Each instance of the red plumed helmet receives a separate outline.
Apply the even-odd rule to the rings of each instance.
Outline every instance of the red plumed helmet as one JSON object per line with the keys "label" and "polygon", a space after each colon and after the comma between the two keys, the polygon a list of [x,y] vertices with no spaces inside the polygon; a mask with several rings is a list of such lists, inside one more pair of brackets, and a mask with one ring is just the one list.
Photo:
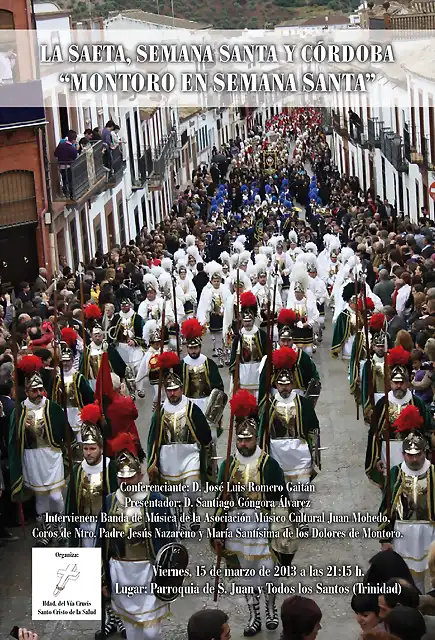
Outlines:
{"label": "red plumed helmet", "polygon": [[99,406],[95,402],[84,406],[81,410],[80,417],[83,423],[89,423],[95,425],[101,420],[102,416]]}
{"label": "red plumed helmet", "polygon": [[286,347],[282,347],[274,351],[272,355],[272,360],[273,364],[276,369],[292,369],[296,362],[298,358],[298,354],[292,348]]}
{"label": "red plumed helmet", "polygon": [[380,313],[376,313],[370,318],[369,325],[370,329],[374,332],[379,332],[384,328],[385,324],[385,318],[384,314]]}
{"label": "red plumed helmet", "polygon": [[181,331],[184,337],[188,340],[201,337],[203,334],[203,327],[196,318],[192,318],[184,321],[181,326]]}
{"label": "red plumed helmet", "polygon": [[76,331],[72,328],[71,327],[67,327],[61,330],[61,338],[70,348],[74,346],[76,343],[78,335]]}
{"label": "red plumed helmet", "polygon": [[102,312],[98,305],[94,304],[89,304],[84,307],[84,312],[85,318],[89,320],[94,319],[96,320],[101,318],[102,316]]}
{"label": "red plumed helmet", "polygon": [[413,405],[409,405],[401,412],[396,420],[392,426],[397,432],[402,432],[411,431],[415,429],[419,429],[423,426],[424,422],[423,418],[420,413],[417,407]]}
{"label": "red plumed helmet", "polygon": [[278,317],[278,324],[289,326],[293,325],[296,321],[296,314],[294,310],[292,309],[282,309],[279,314]]}
{"label": "red plumed helmet", "polygon": [[401,345],[392,349],[388,353],[388,363],[390,367],[398,365],[406,366],[409,364],[410,356],[410,352],[406,351]]}
{"label": "red plumed helmet", "polygon": [[[369,312],[370,311],[374,310],[375,306],[373,300],[370,298],[366,298],[366,308]],[[363,311],[364,309],[364,301],[362,297],[360,297],[357,306],[359,311]]]}
{"label": "red plumed helmet", "polygon": [[26,375],[33,373],[40,370],[43,366],[43,362],[41,358],[37,356],[33,355],[26,355],[21,358],[16,367]]}
{"label": "red plumed helmet", "polygon": [[123,451],[127,451],[136,457],[138,456],[138,449],[137,444],[133,437],[131,433],[127,432],[120,432],[116,437],[112,439],[107,441],[107,454],[112,458]]}
{"label": "red plumed helmet", "polygon": [[158,360],[158,364],[159,368],[164,369],[170,369],[180,364],[180,360],[177,354],[171,351],[167,351],[159,355]]}
{"label": "red plumed helmet", "polygon": [[240,296],[240,303],[242,308],[246,308],[255,307],[257,306],[257,299],[255,295],[250,291],[249,291],[242,293]]}
{"label": "red plumed helmet", "polygon": [[242,389],[233,396],[230,401],[231,413],[236,417],[241,418],[248,417],[254,415],[257,411],[257,403],[255,398],[247,389]]}

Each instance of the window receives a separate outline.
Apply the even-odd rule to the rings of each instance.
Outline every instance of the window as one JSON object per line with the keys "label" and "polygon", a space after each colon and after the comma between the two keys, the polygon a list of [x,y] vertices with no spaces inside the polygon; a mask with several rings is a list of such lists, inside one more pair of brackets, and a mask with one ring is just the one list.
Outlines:
{"label": "window", "polygon": [[136,235],[139,235],[140,233],[140,229],[139,212],[139,208],[136,206],[134,210],[135,225]]}
{"label": "window", "polygon": [[122,201],[121,200],[118,204],[118,212],[119,224],[120,236],[121,244],[125,244],[126,242],[125,220],[123,205]]}
{"label": "window", "polygon": [[103,251],[103,246],[102,233],[100,221],[98,221],[98,222],[95,226],[95,233],[96,251],[101,252]]}
{"label": "window", "polygon": [[21,223],[30,222],[37,222],[37,210],[34,177],[33,172],[29,171],[14,170],[5,172],[0,174],[0,227]]}
{"label": "window", "polygon": [[142,196],[141,200],[141,204],[143,221],[143,225],[148,226],[147,214],[146,209],[146,203],[145,196]]}
{"label": "window", "polygon": [[80,209],[80,221],[81,233],[83,244],[83,253],[84,261],[86,265],[90,262],[90,257],[89,240],[85,208]]}
{"label": "window", "polygon": [[70,230],[70,239],[72,251],[72,259],[73,263],[72,267],[73,271],[78,267],[79,259],[78,250],[77,235],[76,222],[74,216],[69,224]]}

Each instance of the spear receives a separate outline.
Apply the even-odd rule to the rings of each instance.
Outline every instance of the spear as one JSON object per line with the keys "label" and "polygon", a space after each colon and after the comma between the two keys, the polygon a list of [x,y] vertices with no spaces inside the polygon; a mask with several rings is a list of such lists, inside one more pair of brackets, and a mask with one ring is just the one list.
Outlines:
{"label": "spear", "polygon": [[172,281],[172,286],[174,310],[175,319],[176,335],[177,354],[180,358],[180,342],[179,327],[177,311],[176,288],[175,268],[174,268],[171,279]]}
{"label": "spear", "polygon": [[[356,269],[355,268],[354,278],[354,282],[356,303],[356,325],[355,348],[355,367],[357,380],[358,380],[359,368],[359,323],[358,300],[358,281]],[[358,395],[357,391],[355,396],[356,404],[356,415],[358,421],[359,419],[359,402]]]}
{"label": "spear", "polygon": [[57,278],[55,275],[54,282],[54,306],[55,352],[59,367],[61,384],[61,405],[64,413],[65,421],[65,427],[67,450],[69,469],[70,483],[72,480],[71,495],[72,502],[71,506],[73,513],[77,513],[77,500],[75,482],[74,484],[72,476],[73,470],[73,461],[71,437],[71,428],[69,424],[67,408],[66,388],[65,385],[63,365],[60,349],[60,344],[58,324],[58,301]]}
{"label": "spear", "polygon": [[88,363],[86,355],[86,330],[85,326],[84,303],[84,266],[80,263],[77,270],[77,275],[79,280],[80,294],[81,315],[82,319],[82,330],[83,352],[83,374],[86,379],[88,378]]}
{"label": "spear", "polygon": [[[159,367],[159,373],[158,390],[156,408],[156,431],[157,435],[160,428],[161,412],[162,387],[163,385],[163,371],[162,367]],[[164,338],[166,315],[166,296],[164,296],[162,309],[161,324],[160,354],[161,355],[164,350]]]}
{"label": "spear", "polygon": [[373,377],[372,363],[371,358],[369,347],[369,331],[367,309],[367,299],[365,283],[365,274],[363,277],[363,289],[362,293],[363,307],[363,318],[367,355],[367,361],[368,367],[367,371],[368,379],[369,394],[370,404],[372,411],[372,417],[374,416],[375,404]]}
{"label": "spear", "polygon": [[[228,486],[230,467],[230,462],[232,446],[234,426],[234,415],[232,411],[231,413],[227,446],[225,469],[222,500],[226,502],[228,495]],[[217,551],[214,592],[214,602],[217,602],[218,596],[219,576],[222,557],[223,544],[219,544]],[[233,392],[233,396],[237,393],[239,385],[240,353],[241,355],[241,341],[239,338],[236,354],[234,373]],[[221,531],[223,527],[223,523],[220,524]]]}
{"label": "spear", "polygon": [[269,290],[268,305],[268,318],[267,341],[266,379],[265,419],[265,435],[264,440],[265,446],[266,448],[269,440],[269,432],[270,426],[269,422],[270,404],[271,385],[272,377],[272,362],[273,342],[273,338],[275,314],[277,283],[277,269],[278,265],[276,263],[275,267],[273,296],[272,309],[272,314],[270,314],[270,292]]}
{"label": "spear", "polygon": [[[384,429],[385,435],[386,461],[386,493],[387,513],[387,517],[391,518],[391,498],[390,475],[391,464],[390,455],[390,427],[389,404],[389,397],[388,399],[390,375],[388,359],[388,335],[386,332],[385,337],[384,370],[384,393],[385,400],[384,405],[385,421],[385,425]],[[381,437],[381,444],[382,442],[382,435]]]}

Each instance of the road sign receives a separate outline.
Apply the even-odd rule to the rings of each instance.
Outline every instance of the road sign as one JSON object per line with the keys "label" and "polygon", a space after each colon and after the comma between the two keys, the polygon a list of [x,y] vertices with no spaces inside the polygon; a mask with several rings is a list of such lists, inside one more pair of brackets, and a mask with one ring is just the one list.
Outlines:
{"label": "road sign", "polygon": [[433,182],[429,187],[429,194],[432,199],[435,200],[435,182]]}

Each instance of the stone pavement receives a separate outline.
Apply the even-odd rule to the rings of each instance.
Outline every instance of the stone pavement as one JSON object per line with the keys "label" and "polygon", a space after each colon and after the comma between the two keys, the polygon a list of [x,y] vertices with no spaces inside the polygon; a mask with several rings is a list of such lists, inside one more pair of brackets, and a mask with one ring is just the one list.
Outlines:
{"label": "stone pavement", "polygon": [[[322,470],[315,482],[316,492],[309,496],[312,500],[312,512],[351,514],[354,510],[376,514],[380,497],[379,492],[370,485],[363,472],[366,438],[366,428],[362,420],[357,421],[355,405],[349,394],[345,362],[331,360],[329,350],[332,335],[329,316],[323,342],[315,357],[320,371],[323,389],[317,407],[321,428],[321,446],[326,448],[322,453]],[[364,571],[370,558],[379,550],[379,544],[373,539],[347,537],[343,539],[311,539],[301,541],[295,560],[298,572],[306,571],[306,576],[285,579],[284,583],[298,587],[300,582],[305,593],[313,588],[313,596],[323,611],[322,630],[319,634],[319,640],[348,640],[357,636],[359,630],[350,607],[351,585],[362,579],[355,576],[357,565]],[[0,549],[1,580],[0,585],[0,638],[4,639],[14,625],[35,629],[43,640],[61,637],[65,640],[92,640],[97,626],[94,622],[83,623],[70,621],[42,623],[31,621],[31,538],[28,530],[26,538]],[[192,613],[201,608],[217,606],[230,614],[233,640],[240,640],[243,636],[243,628],[248,618],[243,597],[223,595],[215,606],[211,595],[202,594],[180,598],[172,605],[172,615],[165,624],[165,640],[185,640],[187,620]],[[193,565],[203,565],[210,569],[215,560],[204,535],[203,541],[187,542]],[[146,443],[150,414],[150,399],[139,401],[140,419],[138,425],[143,443]],[[255,637],[259,640],[278,640],[280,632],[264,632]],[[224,457],[226,450],[227,430],[219,440],[218,455]],[[349,525],[318,525],[329,530],[348,530]],[[187,581],[203,586],[208,578],[194,576]],[[211,356],[211,339],[205,340],[205,352]],[[228,389],[228,374],[225,368],[223,374]],[[310,567],[318,575],[309,577]],[[354,525],[359,531],[365,525]],[[339,577],[352,572],[352,577]],[[223,423],[228,424],[228,412]]]}

